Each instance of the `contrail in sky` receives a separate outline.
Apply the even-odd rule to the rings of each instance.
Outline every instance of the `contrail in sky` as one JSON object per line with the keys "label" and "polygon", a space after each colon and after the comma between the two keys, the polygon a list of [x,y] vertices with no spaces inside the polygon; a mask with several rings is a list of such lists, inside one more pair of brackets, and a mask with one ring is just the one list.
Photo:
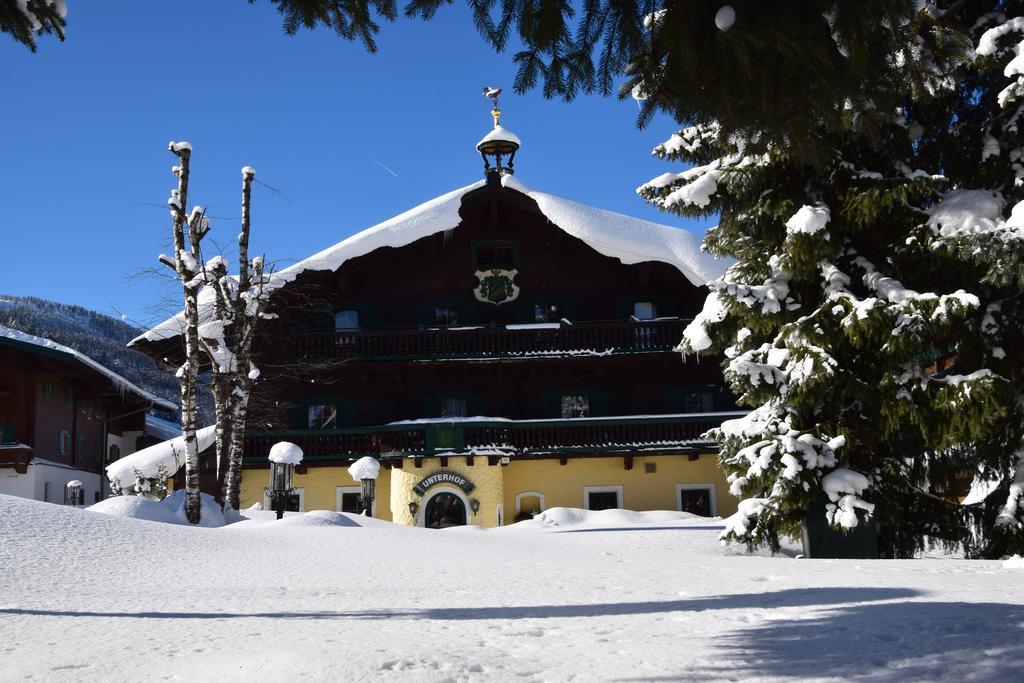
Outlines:
{"label": "contrail in sky", "polygon": [[373,161],[378,165],[393,176],[397,178],[399,175],[391,169],[382,163],[376,160]]}

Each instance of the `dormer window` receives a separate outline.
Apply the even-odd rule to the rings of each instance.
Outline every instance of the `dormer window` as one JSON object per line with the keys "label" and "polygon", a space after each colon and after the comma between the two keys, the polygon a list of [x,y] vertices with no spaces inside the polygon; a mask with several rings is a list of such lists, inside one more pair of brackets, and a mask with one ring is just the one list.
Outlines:
{"label": "dormer window", "polygon": [[549,304],[539,304],[534,306],[534,323],[559,322],[561,319],[557,305]]}
{"label": "dormer window", "polygon": [[308,427],[311,429],[336,429],[338,425],[337,420],[337,409],[335,405],[328,404],[326,405],[308,405]]}
{"label": "dormer window", "polygon": [[516,246],[514,241],[500,241],[496,240],[474,243],[475,259],[474,267],[476,271],[485,271],[498,269],[503,270],[512,270],[516,268]]}
{"label": "dormer window", "polygon": [[657,318],[657,310],[655,304],[651,302],[635,302],[633,316],[638,320],[651,320]]}
{"label": "dormer window", "polygon": [[459,312],[457,307],[453,306],[436,306],[434,309],[434,323],[439,326],[454,326],[459,324]]}
{"label": "dormer window", "polygon": [[590,417],[590,405],[589,396],[577,394],[572,395],[563,395],[561,398],[561,415],[562,419],[569,419]]}
{"label": "dormer window", "polygon": [[357,310],[340,310],[335,315],[335,331],[356,331],[360,330],[359,314]]}

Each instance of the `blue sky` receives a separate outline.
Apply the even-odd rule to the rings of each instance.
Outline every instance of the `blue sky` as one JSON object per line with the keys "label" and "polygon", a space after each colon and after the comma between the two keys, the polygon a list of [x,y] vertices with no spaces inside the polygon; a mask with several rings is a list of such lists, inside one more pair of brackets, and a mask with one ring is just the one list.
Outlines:
{"label": "blue sky", "polygon": [[194,146],[191,202],[206,205],[214,225],[206,255],[238,233],[240,167],[251,164],[260,180],[279,192],[257,185],[253,200],[253,248],[283,266],[433,197],[481,178],[482,163],[473,146],[490,128],[489,103],[480,93],[484,84],[505,87],[502,123],[524,140],[516,161],[517,177],[529,186],[608,209],[701,232],[707,223],[690,222],[648,207],[634,192],[637,185],[674,167],[650,156],[650,150],[678,127],[668,118],[658,118],[644,131],[635,130],[636,103],[588,95],[568,104],[533,93],[512,94],[514,67],[510,53],[497,54],[478,36],[462,3],[441,9],[433,22],[405,20],[383,25],[376,55],[323,29],[284,36],[279,15],[269,2],[237,0],[70,0],[66,42],[43,36],[36,54],[0,34],[0,63],[4,65],[3,153],[0,157],[0,227],[4,243],[0,293],[37,296],[88,307],[146,325],[169,313],[174,289],[158,278],[137,276],[170,247],[169,219],[164,204],[174,181],[168,140],[189,140]]}

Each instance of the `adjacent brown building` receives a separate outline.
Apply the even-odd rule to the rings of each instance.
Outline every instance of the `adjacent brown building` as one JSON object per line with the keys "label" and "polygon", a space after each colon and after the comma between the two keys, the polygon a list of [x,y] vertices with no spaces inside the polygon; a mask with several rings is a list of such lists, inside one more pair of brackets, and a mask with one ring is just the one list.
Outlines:
{"label": "adjacent brown building", "polygon": [[145,391],[79,352],[47,339],[0,327],[0,493],[60,503],[65,502],[65,485],[74,480],[82,483],[79,504],[97,502],[105,495],[105,480],[100,476],[103,465],[133,452],[146,442],[146,413],[153,408],[172,412],[176,406]]}

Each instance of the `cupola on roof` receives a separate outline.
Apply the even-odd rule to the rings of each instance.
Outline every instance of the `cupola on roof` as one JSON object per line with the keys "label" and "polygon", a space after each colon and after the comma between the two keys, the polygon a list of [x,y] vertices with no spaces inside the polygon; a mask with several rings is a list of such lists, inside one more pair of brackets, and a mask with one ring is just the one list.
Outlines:
{"label": "cupola on roof", "polygon": [[[493,106],[491,113],[494,121],[494,128],[488,134],[483,137],[476,147],[484,159],[485,177],[490,178],[493,174],[496,179],[504,175],[510,175],[514,174],[513,163],[516,152],[521,146],[521,140],[517,135],[501,126],[500,121],[501,112],[498,105],[498,99],[503,89],[484,86],[483,94],[492,100]],[[507,166],[502,162],[507,156]]]}

